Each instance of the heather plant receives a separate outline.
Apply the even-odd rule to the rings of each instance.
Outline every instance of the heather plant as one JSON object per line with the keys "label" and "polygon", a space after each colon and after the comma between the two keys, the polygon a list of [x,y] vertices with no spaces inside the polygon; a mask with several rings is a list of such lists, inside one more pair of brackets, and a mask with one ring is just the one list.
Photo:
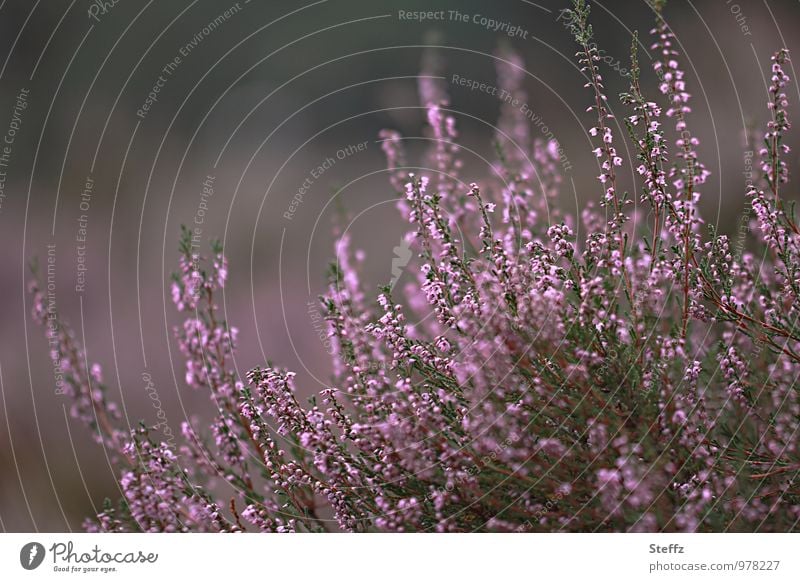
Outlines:
{"label": "heather plant", "polygon": [[[380,135],[415,259],[405,269],[406,286],[383,287],[375,302],[361,281],[357,256],[347,235],[339,239],[327,289],[320,299],[332,348],[331,383],[305,406],[298,401],[294,373],[268,363],[239,378],[233,365],[238,333],[223,318],[219,303],[229,270],[218,244],[207,258],[196,255],[185,230],[171,298],[185,319],[175,333],[186,362],[185,384],[210,396],[215,416],[209,427],[185,421],[180,447],[159,443],[148,426],[124,430],[118,408],[107,399],[100,367],[88,364],[85,353],[34,282],[34,315],[47,325],[77,417],[111,453],[120,470],[121,499],[86,524],[90,531],[733,531],[793,531],[800,519],[800,459],[797,448],[800,333],[797,323],[800,287],[800,232],[786,192],[787,50],[775,52],[770,66],[769,117],[760,154],[762,179],[747,189],[754,235],[743,250],[702,220],[697,206],[708,173],[697,155],[698,140],[690,131],[690,96],[674,38],[657,2],[652,48],[659,91],[650,96],[642,86],[634,37],[628,91],[620,96],[628,135],[619,135],[605,89],[587,6],[580,0],[565,15],[576,42],[578,63],[585,79],[603,197],[574,216],[560,208],[559,144],[534,140],[522,111],[505,102],[497,125],[495,178],[465,184],[456,128],[442,88],[428,79],[420,89],[433,145],[422,173],[409,172],[400,135],[388,130]],[[498,83],[523,103],[525,70],[520,58],[506,49],[497,54]],[[620,185],[619,169],[629,164],[636,170],[639,191],[629,194]],[[629,137],[636,159],[624,160],[616,145]]]}

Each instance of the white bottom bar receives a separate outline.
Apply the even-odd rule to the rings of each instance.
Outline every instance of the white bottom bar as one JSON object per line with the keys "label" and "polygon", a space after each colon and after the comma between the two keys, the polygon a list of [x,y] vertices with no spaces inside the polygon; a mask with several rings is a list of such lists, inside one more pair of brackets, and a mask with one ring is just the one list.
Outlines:
{"label": "white bottom bar", "polygon": [[799,537],[793,534],[364,534],[227,534],[0,534],[0,570],[3,580],[45,580],[86,579],[123,581],[164,580],[171,575],[181,575],[183,580],[224,581],[235,579],[347,581],[516,580],[578,579],[625,581],[710,580],[800,580]]}

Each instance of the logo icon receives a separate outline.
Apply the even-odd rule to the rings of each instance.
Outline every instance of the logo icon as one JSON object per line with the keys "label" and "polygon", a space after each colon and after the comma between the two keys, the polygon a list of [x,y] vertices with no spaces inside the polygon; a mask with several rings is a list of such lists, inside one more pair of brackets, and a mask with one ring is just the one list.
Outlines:
{"label": "logo icon", "polygon": [[45,557],[45,549],[43,545],[37,542],[30,542],[23,546],[20,552],[20,562],[23,568],[27,570],[33,570],[40,566]]}

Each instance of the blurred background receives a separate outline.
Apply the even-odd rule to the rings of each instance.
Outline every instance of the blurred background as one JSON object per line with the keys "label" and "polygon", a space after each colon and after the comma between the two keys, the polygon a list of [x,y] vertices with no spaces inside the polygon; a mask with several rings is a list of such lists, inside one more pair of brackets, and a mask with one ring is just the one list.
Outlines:
{"label": "blurred background", "polygon": [[[0,4],[0,198],[0,528],[4,531],[75,531],[106,497],[116,498],[115,472],[83,426],[67,417],[64,396],[58,396],[43,330],[32,322],[26,288],[29,260],[55,257],[57,307],[86,345],[89,361],[101,363],[114,400],[123,402],[128,418],[157,422],[145,379],[150,377],[172,433],[178,434],[184,417],[209,414],[208,396],[188,390],[171,328],[179,321],[169,297],[169,275],[175,269],[180,224],[198,226],[204,247],[214,237],[222,240],[231,265],[224,302],[228,320],[241,330],[237,366],[242,373],[268,360],[298,372],[298,384],[309,395],[324,387],[331,369],[314,307],[308,306],[324,288],[326,266],[333,257],[333,226],[344,211],[355,248],[364,249],[368,290],[390,281],[394,251],[406,229],[396,210],[378,138],[379,130],[390,127],[411,138],[424,135],[425,112],[419,108],[418,79],[424,62],[437,64],[462,136],[465,181],[485,179],[493,153],[491,140],[500,102],[497,96],[452,83],[453,75],[495,86],[495,51],[509,45],[524,58],[528,71],[526,88],[534,135],[553,136],[564,147],[565,204],[569,209],[600,197],[596,162],[587,138],[589,96],[574,61],[575,46],[559,15],[567,0],[357,2],[353,0],[283,1],[4,0]],[[799,55],[800,7],[796,1],[670,1],[665,16],[678,38],[692,103],[691,126],[701,141],[699,151],[712,176],[702,192],[705,220],[733,233],[743,208],[748,130],[766,123],[766,73],[770,54],[783,45]],[[632,32],[638,29],[647,50],[653,18],[646,1],[591,2],[597,41],[606,59],[604,74],[613,110],[625,115],[615,96],[625,89]],[[437,11],[439,18],[420,22],[407,14],[416,11]],[[792,73],[789,111],[797,111],[798,86]],[[654,76],[647,70],[643,84],[653,99],[657,96]],[[418,161],[424,144],[410,140],[410,161]],[[645,70],[652,58],[646,49],[639,56]]]}

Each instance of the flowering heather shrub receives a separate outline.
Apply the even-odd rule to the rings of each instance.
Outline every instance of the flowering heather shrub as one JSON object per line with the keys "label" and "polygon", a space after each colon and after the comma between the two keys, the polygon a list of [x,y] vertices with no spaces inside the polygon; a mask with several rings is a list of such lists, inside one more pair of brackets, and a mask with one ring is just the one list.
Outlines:
{"label": "flowering heather shrub", "polygon": [[[792,531],[800,519],[797,376],[800,371],[800,231],[783,189],[788,177],[782,140],[789,125],[785,95],[787,51],[778,51],[772,59],[768,124],[760,156],[763,179],[744,193],[750,199],[755,235],[748,252],[737,252],[729,238],[704,225],[697,209],[707,172],[697,157],[697,139],[689,132],[690,98],[672,34],[659,12],[652,36],[659,95],[646,95],[641,85],[634,41],[629,91],[621,96],[637,160],[622,160],[606,95],[585,4],[578,1],[568,15],[588,90],[603,198],[574,217],[559,209],[559,144],[533,141],[521,111],[505,104],[497,127],[497,181],[464,186],[455,124],[439,87],[424,85],[432,143],[428,173],[406,173],[399,134],[382,133],[392,184],[403,193],[399,209],[411,227],[408,239],[420,260],[407,270],[416,279],[401,292],[385,288],[375,303],[363,289],[347,237],[340,239],[328,289],[321,300],[334,350],[332,383],[305,407],[296,400],[294,373],[267,364],[237,378],[232,362],[237,332],[222,319],[218,299],[227,277],[227,262],[218,246],[206,260],[193,255],[185,232],[172,297],[186,320],[175,332],[186,361],[186,384],[210,395],[216,413],[210,428],[183,423],[183,445],[176,450],[153,440],[146,426],[124,431],[117,408],[106,400],[100,367],[87,365],[85,354],[34,284],[35,312],[58,341],[58,353],[73,401],[72,410],[117,457],[123,498],[86,525],[90,531],[476,531]],[[504,52],[498,56],[498,79],[505,90],[524,101],[524,70],[518,56]],[[639,204],[618,187],[617,169],[631,162],[641,178]],[[214,497],[219,476],[232,485],[233,498]]]}

